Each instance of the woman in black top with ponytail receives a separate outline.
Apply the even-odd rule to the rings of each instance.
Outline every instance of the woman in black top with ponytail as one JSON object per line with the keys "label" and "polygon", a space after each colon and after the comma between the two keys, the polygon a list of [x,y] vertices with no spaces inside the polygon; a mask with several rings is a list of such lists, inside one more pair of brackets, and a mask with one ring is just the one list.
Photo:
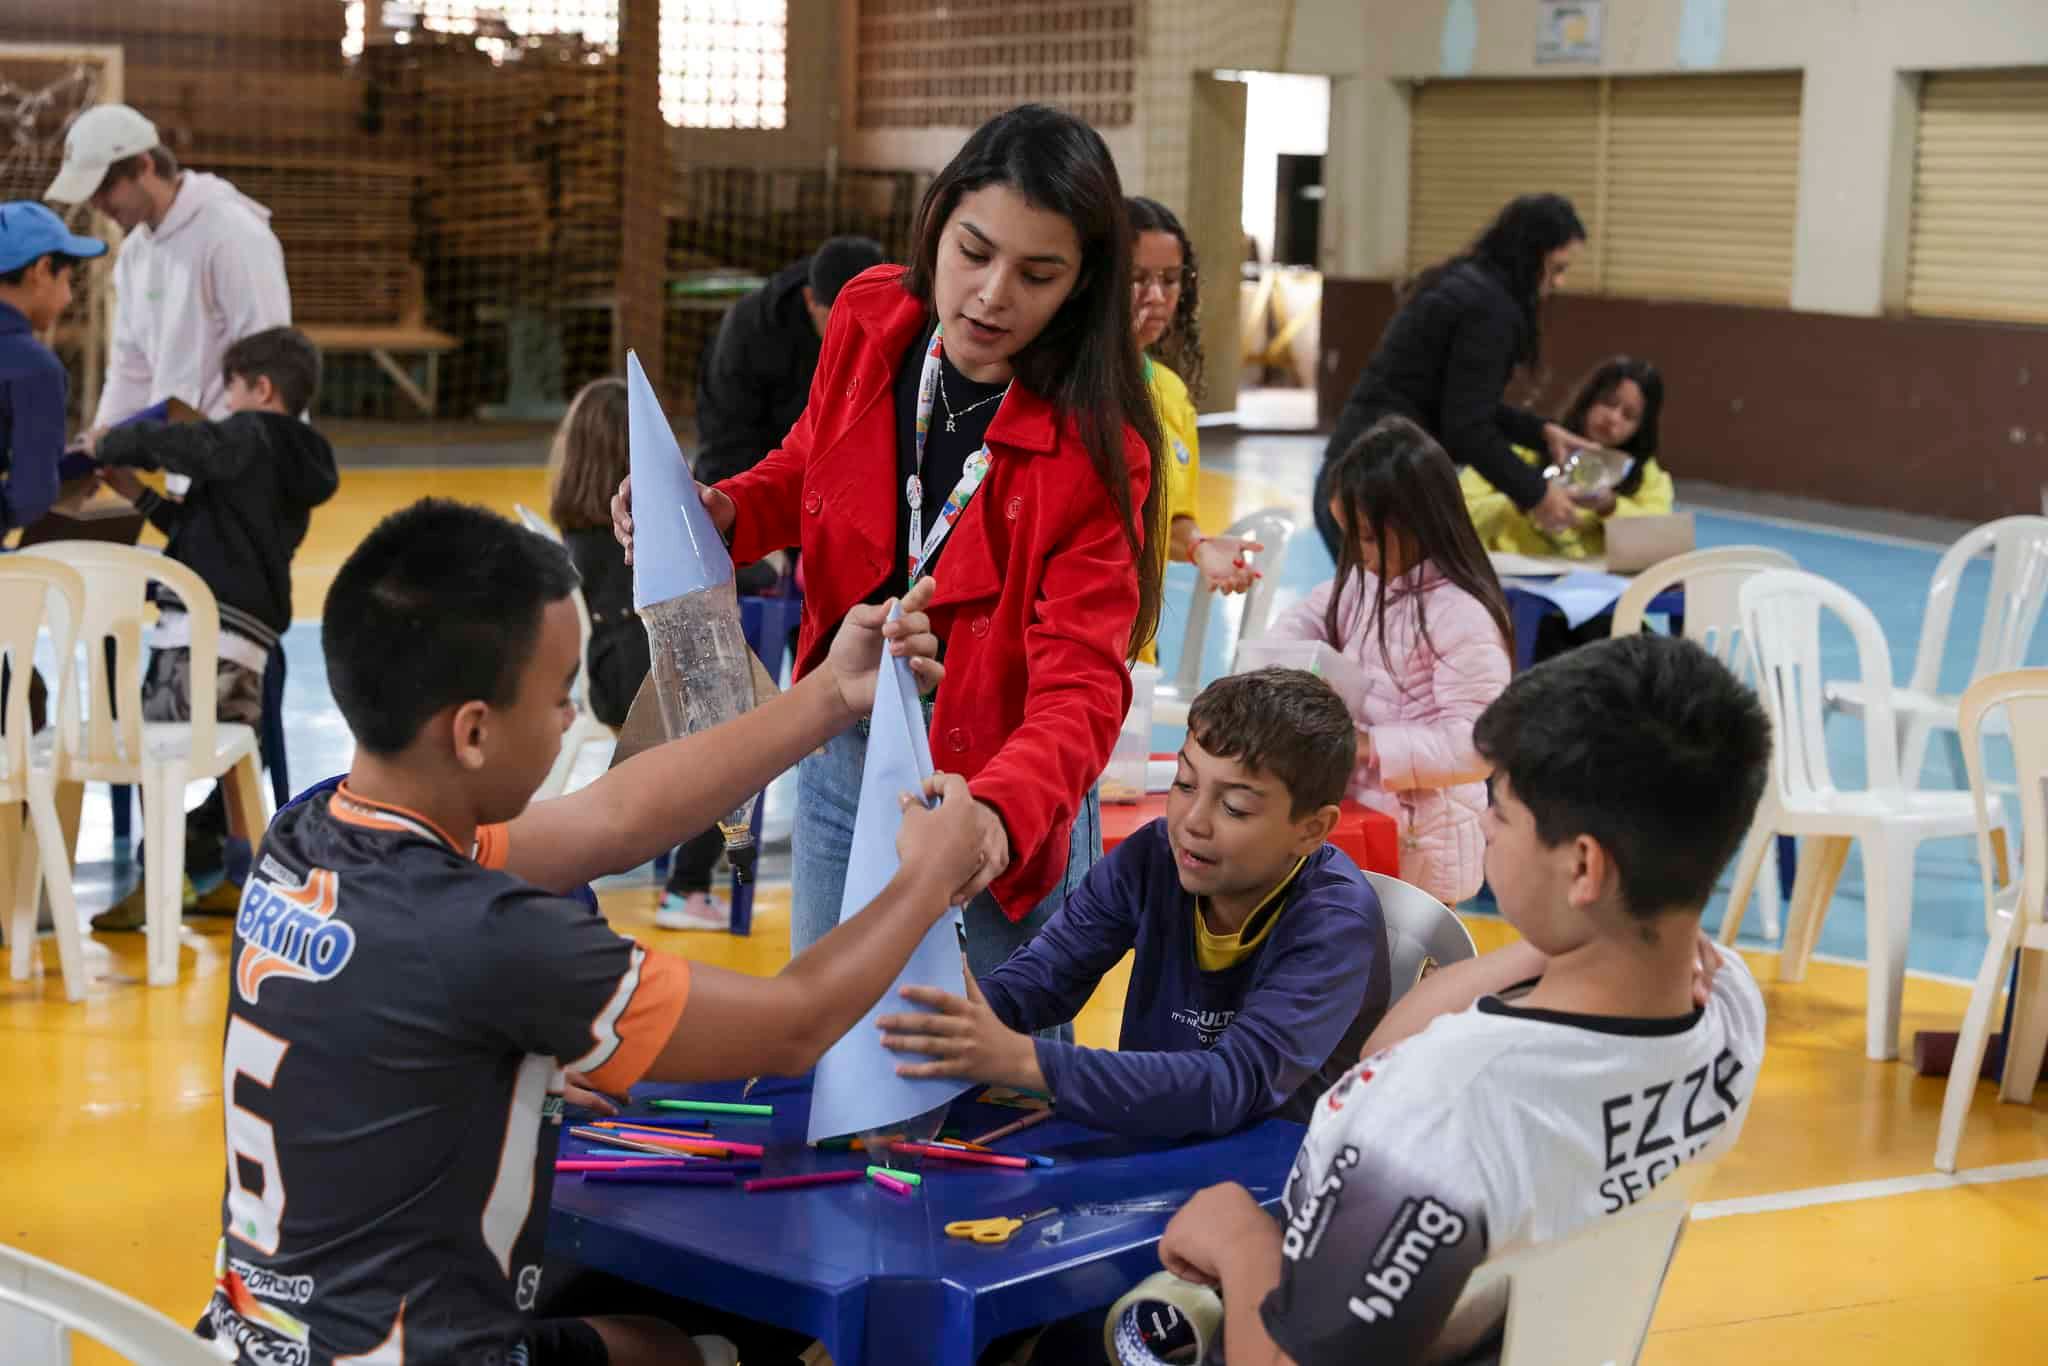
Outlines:
{"label": "woman in black top with ponytail", "polygon": [[[1563,280],[1585,239],[1585,230],[1569,200],[1554,194],[1523,195],[1509,202],[1466,252],[1421,273],[1404,289],[1399,309],[1350,395],[1324,453],[1323,472],[1374,422],[1390,413],[1408,417],[1438,439],[1457,464],[1473,467],[1541,527],[1567,526],[1577,508],[1564,491],[1513,454],[1512,444],[1549,450],[1554,460],[1587,443],[1560,426],[1502,401],[1507,384],[1517,368],[1537,366],[1541,355],[1541,305]],[[1320,478],[1314,504],[1318,528],[1334,559],[1340,540]]]}

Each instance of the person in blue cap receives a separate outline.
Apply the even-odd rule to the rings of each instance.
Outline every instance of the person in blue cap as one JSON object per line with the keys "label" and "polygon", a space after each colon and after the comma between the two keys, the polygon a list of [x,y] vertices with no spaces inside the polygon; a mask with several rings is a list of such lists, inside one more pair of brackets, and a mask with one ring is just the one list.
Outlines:
{"label": "person in blue cap", "polygon": [[72,300],[74,277],[83,261],[105,254],[105,242],[71,233],[55,213],[37,202],[18,201],[0,204],[0,534],[40,519],[58,497],[58,468],[64,448],[69,379],[62,363],[35,335],[51,328]]}

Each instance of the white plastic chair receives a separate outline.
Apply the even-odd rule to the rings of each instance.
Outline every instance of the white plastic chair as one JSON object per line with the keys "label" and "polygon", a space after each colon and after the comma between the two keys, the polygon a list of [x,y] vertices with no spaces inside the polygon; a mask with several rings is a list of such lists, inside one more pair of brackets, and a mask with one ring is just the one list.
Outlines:
{"label": "white plastic chair", "polygon": [[1472,1275],[1459,1304],[1507,1297],[1500,1366],[1615,1366],[1638,1361],[1661,1291],[1688,1220],[1691,1172],[1683,1167],[1643,1202],[1614,1215],[1605,1216],[1563,1238],[1541,1243],[1488,1260]]}
{"label": "white plastic chair", "polygon": [[[1260,638],[1269,624],[1289,545],[1298,527],[1285,508],[1265,508],[1241,518],[1218,534],[1252,540],[1266,547],[1252,558],[1261,575],[1244,594],[1235,645]],[[1215,590],[1198,572],[1189,605],[1186,629],[1177,666],[1171,679],[1161,684],[1155,701],[1154,724],[1185,726],[1188,708],[1201,686],[1201,671]]]}
{"label": "white plastic chair", "polygon": [[[1690,552],[1663,562],[1636,576],[1617,603],[1612,618],[1611,638],[1639,634],[1651,601],[1674,585],[1684,584],[1686,597],[1682,633],[1740,676],[1752,673],[1751,653],[1742,644],[1739,602],[1740,588],[1759,573],[1775,569],[1797,569],[1797,560],[1782,552],[1764,546],[1735,546]],[[1777,843],[1766,835],[1752,832],[1751,838],[1761,840],[1770,863],[1769,873],[1757,881],[1765,938],[1776,939],[1781,931]],[[1724,916],[1720,942],[1731,945],[1747,907],[1747,896],[1731,902]]]}
{"label": "white plastic chair", "polygon": [[[1948,644],[1958,586],[1970,562],[1988,551],[1993,557],[1992,574],[1970,679],[2021,668],[2048,598],[2048,516],[2012,516],[1978,526],[1957,540],[1940,559],[1930,583],[1913,673],[1907,686],[1891,688],[1892,707],[1898,728],[1901,780],[1908,788],[1919,786],[1930,739],[1938,731],[1953,736],[1958,730],[1958,695],[1938,692],[1940,667]],[[1829,688],[1829,706],[1856,712],[1867,703],[1863,690],[1852,682]]]}
{"label": "white plastic chair", "polygon": [[[1738,860],[1724,942],[1760,868],[1766,843],[1774,833],[1816,837],[1800,862],[1781,952],[1780,981],[1802,981],[1829,902],[1853,841],[1861,841],[1866,895],[1867,1057],[1883,1061],[1897,1056],[1899,1014],[1914,889],[1914,858],[1921,841],[1970,835],[1977,829],[1974,801],[1969,793],[1909,790],[1901,786],[1890,696],[1891,658],[1880,627],[1868,607],[1844,588],[1812,574],[1777,569],[1753,577],[1739,592],[1743,628],[1757,662],[1758,684],[1775,731],[1771,770],[1757,818]],[[1842,790],[1833,782],[1828,759],[1822,701],[1820,622],[1823,609],[1845,623],[1855,640],[1863,688],[1867,782],[1862,790]]]}
{"label": "white plastic chair", "polygon": [[1477,956],[1477,948],[1467,928],[1449,907],[1422,889],[1393,876],[1368,870],[1363,874],[1378,896],[1386,931],[1390,955],[1391,1005],[1419,982],[1425,967],[1439,968]]}
{"label": "white plastic chair", "polygon": [[[78,625],[83,615],[86,586],[79,573],[58,561],[25,554],[0,555],[0,655],[11,662],[13,677],[0,722],[0,887],[12,890],[12,915],[8,930],[12,978],[27,981],[34,961],[37,916],[43,888],[47,888],[67,1000],[82,1000],[86,983],[81,931],[72,886],[70,857],[56,803],[57,759],[53,740],[38,756],[29,730],[29,698],[37,636],[48,627],[58,673],[53,697],[61,697],[68,688]],[[16,808],[25,805],[30,817],[25,831]],[[3,874],[10,866],[16,871],[11,884]]]}
{"label": "white plastic chair", "polygon": [[[62,561],[80,573],[87,589],[79,635],[88,665],[61,694],[56,710],[59,735],[38,738],[38,746],[54,745],[59,783],[107,782],[140,786],[144,798],[148,981],[152,986],[175,983],[179,970],[178,939],[184,877],[184,792],[188,781],[220,779],[235,832],[255,844],[267,826],[267,806],[254,728],[216,720],[218,609],[213,593],[194,571],[157,553],[111,543],[62,541],[36,545],[34,554]],[[140,714],[145,593],[152,582],[169,588],[183,605],[190,625],[191,722],[145,722]],[[102,641],[115,640],[120,676],[109,678]]]}
{"label": "white plastic chair", "polygon": [[141,1366],[220,1366],[221,1357],[186,1328],[136,1300],[87,1277],[5,1245],[0,1245],[0,1337],[8,1366],[70,1366],[70,1333],[80,1333]]}
{"label": "white plastic chair", "polygon": [[[1979,856],[1984,876],[1988,941],[1952,1062],[1939,1125],[1935,1166],[1946,1173],[1955,1171],[1957,1152],[1981,1069],[1992,1018],[2016,954],[2022,955],[2001,1081],[2000,1097],[2009,1102],[2029,1104],[2040,1076],[2044,1047],[2048,1047],[2048,793],[2048,668],[1997,673],[1978,680],[1961,696],[1958,720],[1977,824]],[[2019,876],[2003,889],[1995,886],[1994,820],[1982,755],[1986,720],[2000,711],[2013,753],[2024,835]]]}
{"label": "white plastic chair", "polygon": [[[589,703],[588,659],[592,627],[587,603],[580,588],[573,595],[579,623],[580,639],[579,658],[583,664],[571,694],[578,714],[564,736],[557,758],[548,775],[534,795],[534,801],[559,797],[565,792],[574,766],[585,746],[595,744],[612,745],[616,739],[615,733],[596,718]],[[530,530],[547,537],[559,545],[563,543],[560,534],[546,519],[522,504],[515,503],[515,509],[522,523]]]}

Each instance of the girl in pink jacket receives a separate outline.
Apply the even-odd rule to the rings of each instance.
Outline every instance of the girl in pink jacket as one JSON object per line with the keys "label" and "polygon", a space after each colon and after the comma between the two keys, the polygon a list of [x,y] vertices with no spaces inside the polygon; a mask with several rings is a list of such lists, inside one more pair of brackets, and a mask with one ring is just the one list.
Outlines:
{"label": "girl in pink jacket", "polygon": [[1464,509],[1455,468],[1441,447],[1412,421],[1391,416],[1375,424],[1340,457],[1326,477],[1332,514],[1343,533],[1337,577],[1315,589],[1271,628],[1272,638],[1324,642],[1357,663],[1366,679],[1362,696],[1346,697],[1358,728],[1357,763],[1348,795],[1393,817],[1400,828],[1400,876],[1452,906],[1476,893],[1484,881],[1482,820],[1488,771],[1472,740],[1476,717],[1509,683],[1512,626],[1502,589]]}

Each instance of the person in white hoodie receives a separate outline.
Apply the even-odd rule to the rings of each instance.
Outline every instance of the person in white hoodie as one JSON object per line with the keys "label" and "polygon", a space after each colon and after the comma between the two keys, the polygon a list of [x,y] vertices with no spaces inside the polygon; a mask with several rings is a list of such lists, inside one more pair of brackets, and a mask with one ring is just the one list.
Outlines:
{"label": "person in white hoodie", "polygon": [[127,233],[113,269],[116,306],[107,377],[91,427],[107,427],[174,396],[216,421],[229,416],[221,359],[234,340],[291,323],[291,302],[281,245],[270,226],[270,212],[219,176],[181,169],[152,122],[128,105],[96,105],[76,118],[67,135],[62,167],[43,197],[61,203],[88,202]]}

